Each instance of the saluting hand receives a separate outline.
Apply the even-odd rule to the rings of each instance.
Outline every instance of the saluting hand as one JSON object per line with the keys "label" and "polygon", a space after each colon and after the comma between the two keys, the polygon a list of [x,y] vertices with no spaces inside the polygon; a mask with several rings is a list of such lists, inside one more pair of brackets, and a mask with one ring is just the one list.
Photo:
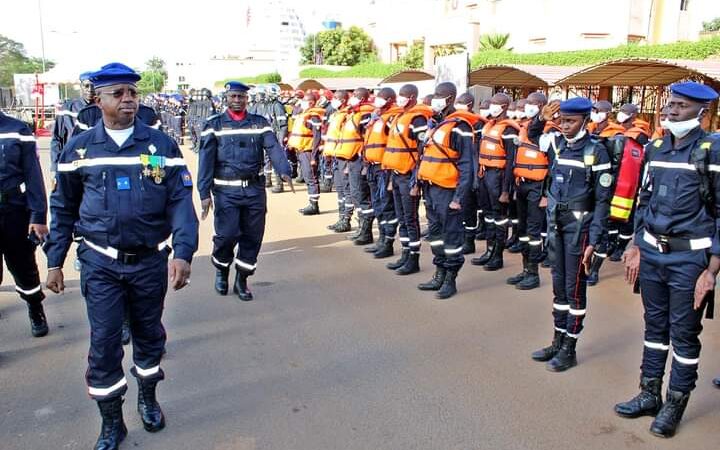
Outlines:
{"label": "saluting hand", "polygon": [[190,281],[191,267],[187,261],[180,259],[171,259],[168,264],[168,272],[170,283],[173,289],[177,291],[188,285]]}
{"label": "saluting hand", "polygon": [[558,113],[560,109],[560,101],[556,102],[552,102],[543,108],[541,114],[543,120],[547,122],[552,120],[554,115]]}
{"label": "saluting hand", "polygon": [[635,286],[639,274],[640,258],[640,251],[638,245],[631,245],[624,253],[622,257],[623,262],[625,267],[625,279],[630,285]]}
{"label": "saluting hand", "polygon": [[62,269],[52,269],[48,271],[46,283],[47,288],[53,292],[57,294],[63,293],[65,288],[64,281],[64,275]]}
{"label": "saluting hand", "polygon": [[205,220],[209,214],[209,210],[213,208],[213,204],[212,197],[208,197],[208,198],[201,200],[201,220]]}

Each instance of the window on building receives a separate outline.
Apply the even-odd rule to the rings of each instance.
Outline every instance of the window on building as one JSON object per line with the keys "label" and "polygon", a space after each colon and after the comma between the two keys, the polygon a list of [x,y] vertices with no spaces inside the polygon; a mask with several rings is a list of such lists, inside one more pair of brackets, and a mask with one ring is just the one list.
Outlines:
{"label": "window on building", "polygon": [[609,33],[581,33],[581,36],[586,39],[604,39],[609,37]]}
{"label": "window on building", "polygon": [[183,76],[179,76],[178,79],[179,82],[183,82],[185,81],[185,77]]}
{"label": "window on building", "polygon": [[687,11],[688,9],[688,5],[690,1],[691,0],[681,0],[680,3],[680,10],[683,11]]}

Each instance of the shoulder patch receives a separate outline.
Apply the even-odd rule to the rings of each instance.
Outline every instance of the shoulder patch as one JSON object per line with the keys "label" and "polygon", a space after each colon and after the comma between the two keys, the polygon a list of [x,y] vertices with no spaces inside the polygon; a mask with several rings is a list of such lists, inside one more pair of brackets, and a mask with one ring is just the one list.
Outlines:
{"label": "shoulder patch", "polygon": [[613,180],[613,176],[609,173],[605,173],[600,176],[599,180],[599,184],[603,187],[605,188],[609,188],[612,184]]}
{"label": "shoulder patch", "polygon": [[708,150],[712,146],[712,142],[705,142],[703,143],[702,143],[700,148],[704,150]]}
{"label": "shoulder patch", "polygon": [[658,148],[662,146],[663,141],[662,139],[658,139],[653,143],[654,147]]}
{"label": "shoulder patch", "polygon": [[186,169],[181,172],[182,181],[184,186],[187,187],[192,187],[193,185],[191,174],[188,169]]}

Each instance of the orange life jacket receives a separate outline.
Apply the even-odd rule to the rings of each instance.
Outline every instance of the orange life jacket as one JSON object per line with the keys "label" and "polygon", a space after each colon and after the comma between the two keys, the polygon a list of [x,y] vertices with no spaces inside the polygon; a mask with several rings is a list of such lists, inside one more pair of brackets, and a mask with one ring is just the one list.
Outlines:
{"label": "orange life jacket", "polygon": [[415,167],[418,161],[418,144],[416,140],[410,136],[410,126],[415,118],[419,116],[429,119],[433,114],[432,109],[426,105],[418,104],[395,118],[390,125],[390,130],[384,155],[382,161],[382,168],[387,169],[394,170],[402,174],[407,174]]}
{"label": "orange life jacket", "polygon": [[373,163],[381,163],[386,149],[388,138],[386,131],[386,127],[395,117],[403,112],[403,108],[397,106],[393,106],[368,124],[364,144],[364,156],[367,161]]}
{"label": "orange life jacket", "polygon": [[293,149],[300,152],[312,151],[314,132],[313,128],[308,123],[312,117],[318,117],[321,121],[326,111],[322,108],[313,107],[309,109],[295,118],[287,144],[289,148]]}
{"label": "orange life jacket", "polygon": [[360,123],[362,116],[372,113],[375,108],[369,104],[362,104],[357,107],[357,109],[349,113],[342,129],[341,139],[339,143],[336,147],[335,156],[340,159],[351,160],[357,156],[362,151],[364,141],[363,136],[360,130]]}
{"label": "orange life jacket", "polygon": [[[528,127],[524,126],[520,128],[519,139],[519,145],[517,149],[513,171],[514,176],[518,179],[524,179],[534,181],[542,181],[547,177],[549,166],[549,162],[547,154],[541,150],[539,146],[531,141],[528,136]],[[559,128],[552,122],[547,122],[544,128],[544,134]]]}
{"label": "orange life jacket", "polygon": [[472,125],[466,120],[458,115],[451,120],[450,116],[444,121],[434,128],[428,135],[418,170],[418,179],[425,180],[442,187],[452,189],[456,188],[459,180],[459,172],[456,166],[456,162],[461,154],[450,146],[450,142],[453,129],[461,123],[467,123],[472,130]]}
{"label": "orange life jacket", "polygon": [[462,119],[469,123],[473,129],[480,120],[484,123],[487,122],[479,115],[469,111],[456,110],[456,111],[447,116],[446,119],[447,120],[458,118]]}
{"label": "orange life jacket", "polygon": [[626,222],[629,220],[635,201],[640,180],[644,150],[643,146],[634,139],[626,136],[624,143],[623,154],[617,176],[614,194],[611,201],[610,218],[615,221]]}
{"label": "orange life jacket", "polygon": [[502,169],[506,167],[506,151],[504,147],[503,134],[508,127],[512,128],[519,133],[519,127],[516,122],[510,119],[504,119],[499,122],[495,120],[489,120],[482,129],[482,139],[480,145],[480,154],[479,161],[481,166]]}
{"label": "orange life jacket", "polygon": [[323,137],[324,143],[324,147],[323,154],[326,156],[335,156],[337,147],[338,147],[342,136],[342,131],[350,112],[348,108],[344,108],[337,111],[330,116],[326,133]]}
{"label": "orange life jacket", "polygon": [[637,119],[632,122],[632,127],[623,133],[628,137],[637,140],[639,136],[644,135],[648,140],[651,134],[650,128],[650,124],[642,119]]}

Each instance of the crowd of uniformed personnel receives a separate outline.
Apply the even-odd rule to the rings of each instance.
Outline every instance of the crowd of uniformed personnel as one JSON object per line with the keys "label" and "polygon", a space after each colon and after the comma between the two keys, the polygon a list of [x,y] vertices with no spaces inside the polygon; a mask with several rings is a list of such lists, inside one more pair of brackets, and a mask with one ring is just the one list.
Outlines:
{"label": "crowd of uniformed personnel", "polygon": [[[502,270],[506,252],[521,254],[523,271],[506,279],[519,291],[540,287],[540,264],[551,268],[553,330],[551,343],[530,355],[553,372],[562,372],[577,365],[576,347],[587,311],[587,286],[597,284],[603,260],[624,261],[626,279],[641,293],[646,317],[640,392],[614,409],[622,417],[656,416],[649,431],[664,438],[674,435],[696,382],[703,314],[712,315],[715,279],[720,269],[720,138],[701,129],[716,91],[694,82],[674,84],[656,130],[639,117],[639,107],[625,103],[616,112],[610,102],[585,99],[550,100],[540,91],[516,100],[501,92],[481,102],[447,82],[436,85],[434,93],[420,100],[418,87],[407,83],[396,92],[388,86],[372,93],[367,89],[282,92],[274,87],[253,89],[239,82],[227,83],[222,101],[205,89],[190,97],[156,94],[139,103],[136,72],[120,63],[112,63],[81,76],[83,98],[66,102],[58,114],[51,144],[51,169],[54,179],[50,197],[51,227],[46,227],[47,200],[33,135],[19,122],[0,114],[0,222],[3,254],[20,296],[28,303],[32,335],[40,337],[49,333],[34,248],[41,243],[48,258],[47,289],[64,291],[63,264],[72,241],[77,241],[81,286],[92,331],[87,378],[89,395],[98,402],[103,424],[95,449],[116,449],[127,434],[122,415],[122,397],[127,388],[122,366],[122,341],[134,340],[133,373],[139,384],[138,411],[147,431],[160,431],[166,422],[154,390],[164,374],[160,366],[166,340],[161,318],[168,276],[175,290],[187,285],[199,227],[191,199],[192,179],[178,148],[187,133],[199,155],[198,188],[204,220],[214,207],[215,232],[211,261],[216,270],[215,291],[227,295],[231,267],[235,269],[233,291],[243,302],[254,299],[247,280],[255,271],[265,229],[266,187],[279,194],[294,176],[307,185],[308,204],[298,212],[303,215],[319,215],[321,192],[336,191],[338,219],[327,228],[338,233],[352,232],[354,215],[358,224],[350,239],[376,259],[392,258],[399,240],[401,255],[386,267],[401,276],[419,273],[422,242],[426,241],[432,253],[433,275],[416,287],[442,300],[453,298],[466,255],[476,253],[476,241],[486,240],[484,252],[469,261],[487,271]],[[665,399],[662,390],[666,361],[671,349],[673,362]],[[420,226],[421,200],[428,226]]]}

